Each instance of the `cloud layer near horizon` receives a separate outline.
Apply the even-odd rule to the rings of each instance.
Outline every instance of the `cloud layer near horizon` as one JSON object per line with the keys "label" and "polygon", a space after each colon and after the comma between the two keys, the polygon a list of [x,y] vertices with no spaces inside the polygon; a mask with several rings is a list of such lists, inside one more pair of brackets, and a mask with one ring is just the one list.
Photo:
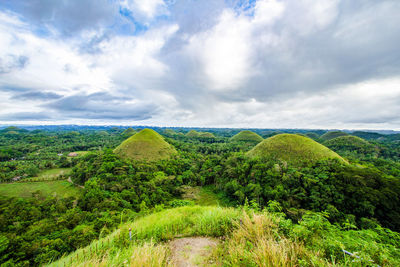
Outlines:
{"label": "cloud layer near horizon", "polygon": [[400,2],[393,0],[375,1],[313,0],[206,0],[202,1],[140,0],[107,1],[87,0],[81,1],[5,0],[0,5],[0,123],[26,123],[141,124],[168,126],[256,127],[265,128],[339,128],[400,129],[400,26]]}

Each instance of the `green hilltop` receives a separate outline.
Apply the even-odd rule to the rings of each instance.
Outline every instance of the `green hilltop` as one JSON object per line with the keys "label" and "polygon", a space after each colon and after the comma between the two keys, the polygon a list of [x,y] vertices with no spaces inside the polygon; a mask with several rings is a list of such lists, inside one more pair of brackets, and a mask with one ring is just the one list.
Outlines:
{"label": "green hilltop", "polygon": [[187,134],[186,132],[186,136],[191,138],[195,137],[199,137],[199,132],[198,132],[194,130],[190,130]]}
{"label": "green hilltop", "polygon": [[279,134],[264,140],[246,154],[251,157],[271,158],[285,161],[291,165],[296,166],[300,166],[320,160],[325,159],[338,159],[343,162],[346,161],[336,153],[328,148],[307,137],[302,136],[295,134]]}
{"label": "green hilltop", "polygon": [[138,160],[157,161],[155,160],[167,159],[177,153],[174,147],[165,141],[163,137],[153,130],[151,129],[143,129],[143,130],[135,134],[124,141],[113,151],[121,157],[131,159]]}
{"label": "green hilltop", "polygon": [[135,130],[131,128],[128,128],[122,132],[122,135],[125,137],[129,137],[135,134],[136,132]]}
{"label": "green hilltop", "polygon": [[185,136],[190,137],[199,137],[199,132],[194,130],[191,130],[185,134],[187,135]]}
{"label": "green hilltop", "polygon": [[347,136],[348,134],[344,132],[340,131],[330,131],[326,133],[321,136],[320,138],[325,141],[338,137],[343,136]]}
{"label": "green hilltop", "polygon": [[264,140],[261,136],[256,133],[253,132],[248,130],[243,130],[245,131],[242,131],[237,134],[229,139],[232,141],[237,141],[252,142],[256,142],[258,143]]}
{"label": "green hilltop", "polygon": [[365,140],[359,137],[355,136],[348,135],[346,136],[342,136],[334,138],[324,142],[324,145],[335,151],[351,151],[355,152],[368,154],[376,152],[377,153],[378,151],[376,147],[372,144]]}
{"label": "green hilltop", "polygon": [[215,138],[214,134],[213,134],[209,132],[199,132],[199,133],[198,137],[203,138]]}

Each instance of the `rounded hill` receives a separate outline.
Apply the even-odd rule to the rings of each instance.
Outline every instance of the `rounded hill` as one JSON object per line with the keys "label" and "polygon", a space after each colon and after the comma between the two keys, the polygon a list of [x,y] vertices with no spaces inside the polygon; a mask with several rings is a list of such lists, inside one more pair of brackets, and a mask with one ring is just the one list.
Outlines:
{"label": "rounded hill", "polygon": [[378,151],[376,147],[372,144],[365,140],[359,137],[355,136],[347,135],[349,136],[342,136],[334,138],[325,142],[324,141],[324,145],[335,151],[339,152],[354,152],[370,154],[371,153],[378,153]]}
{"label": "rounded hill", "polygon": [[264,139],[259,135],[258,134],[248,130],[243,130],[245,131],[242,131],[237,134],[230,139],[231,141],[244,142],[258,142],[256,143],[263,141]]}
{"label": "rounded hill", "polygon": [[187,134],[186,132],[186,136],[191,138],[198,137],[199,137],[199,132],[198,132],[195,130],[190,130]]}
{"label": "rounded hill", "polygon": [[143,129],[143,130],[135,134],[124,141],[113,151],[121,157],[131,159],[138,160],[157,161],[155,160],[167,159],[177,153],[174,147],[165,141],[163,137],[153,130],[151,129]]}
{"label": "rounded hill", "polygon": [[127,138],[128,137],[129,137],[135,134],[136,132],[135,130],[131,128],[128,128],[122,132],[122,135]]}
{"label": "rounded hill", "polygon": [[330,131],[328,132],[327,132],[320,137],[322,140],[326,141],[337,137],[344,136],[348,136],[348,134],[344,132],[340,131]]}
{"label": "rounded hill", "polygon": [[214,134],[213,134],[209,132],[199,132],[198,135],[198,137],[203,138],[215,138]]}
{"label": "rounded hill", "polygon": [[345,160],[336,153],[328,148],[307,137],[302,136],[295,134],[279,134],[264,140],[246,154],[251,157],[256,157],[274,159],[285,161],[289,164],[295,166],[301,166],[321,160],[326,159],[337,159],[345,163]]}

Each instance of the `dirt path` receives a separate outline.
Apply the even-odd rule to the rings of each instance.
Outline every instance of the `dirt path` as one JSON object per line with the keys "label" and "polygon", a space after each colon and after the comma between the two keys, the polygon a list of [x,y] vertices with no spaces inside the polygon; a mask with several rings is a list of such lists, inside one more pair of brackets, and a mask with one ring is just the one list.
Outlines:
{"label": "dirt path", "polygon": [[72,184],[81,188],[84,188],[84,186],[76,184],[72,181],[71,177],[69,177],[67,181]]}
{"label": "dirt path", "polygon": [[203,237],[191,237],[189,238],[183,238],[174,240],[170,242],[170,248],[172,253],[170,262],[175,266],[180,267],[185,267],[204,266],[211,265],[213,262],[207,262],[210,255],[213,249],[217,246],[218,242],[216,239],[214,239]]}

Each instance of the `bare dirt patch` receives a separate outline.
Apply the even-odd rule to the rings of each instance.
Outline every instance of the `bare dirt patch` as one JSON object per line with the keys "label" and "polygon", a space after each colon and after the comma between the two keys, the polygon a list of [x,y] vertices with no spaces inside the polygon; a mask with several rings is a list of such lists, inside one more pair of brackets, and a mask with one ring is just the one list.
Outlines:
{"label": "bare dirt patch", "polygon": [[189,238],[184,238],[176,239],[170,242],[171,256],[170,262],[173,266],[182,267],[206,266],[214,264],[209,258],[213,250],[218,244],[218,240],[210,238],[204,237],[191,237]]}

